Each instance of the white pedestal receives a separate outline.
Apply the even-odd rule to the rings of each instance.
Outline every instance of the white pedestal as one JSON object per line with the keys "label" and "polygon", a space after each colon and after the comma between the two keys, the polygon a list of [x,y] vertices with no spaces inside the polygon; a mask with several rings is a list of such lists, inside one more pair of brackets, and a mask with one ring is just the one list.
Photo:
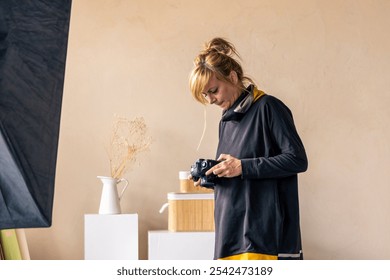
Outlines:
{"label": "white pedestal", "polygon": [[148,259],[151,260],[212,260],[214,256],[214,252],[215,232],[172,232],[165,230],[159,231],[148,231]]}
{"label": "white pedestal", "polygon": [[138,214],[101,215],[95,214],[86,214],[84,218],[85,225],[84,240],[84,258],[87,260],[138,260]]}

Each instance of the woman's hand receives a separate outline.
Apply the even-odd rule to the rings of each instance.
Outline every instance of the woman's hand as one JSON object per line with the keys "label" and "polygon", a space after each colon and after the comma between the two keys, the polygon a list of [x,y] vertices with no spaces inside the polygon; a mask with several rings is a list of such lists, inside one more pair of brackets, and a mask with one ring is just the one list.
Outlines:
{"label": "woman's hand", "polygon": [[241,160],[238,159],[230,155],[226,154],[221,154],[217,160],[221,162],[213,167],[205,173],[207,174],[205,175],[209,175],[212,173],[220,177],[232,178],[233,177],[239,176],[243,173],[242,172]]}
{"label": "woman's hand", "polygon": [[[194,181],[194,186],[196,187],[200,186],[201,179],[196,180],[198,181]],[[193,180],[192,176],[190,174],[188,177],[189,180]]]}

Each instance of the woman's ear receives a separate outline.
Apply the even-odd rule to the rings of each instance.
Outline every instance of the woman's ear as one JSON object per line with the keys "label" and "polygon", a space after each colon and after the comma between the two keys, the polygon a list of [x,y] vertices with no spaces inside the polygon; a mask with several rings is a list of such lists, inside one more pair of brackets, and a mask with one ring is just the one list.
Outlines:
{"label": "woman's ear", "polygon": [[236,72],[232,70],[229,75],[229,77],[231,81],[233,84],[237,84],[238,82],[238,76]]}

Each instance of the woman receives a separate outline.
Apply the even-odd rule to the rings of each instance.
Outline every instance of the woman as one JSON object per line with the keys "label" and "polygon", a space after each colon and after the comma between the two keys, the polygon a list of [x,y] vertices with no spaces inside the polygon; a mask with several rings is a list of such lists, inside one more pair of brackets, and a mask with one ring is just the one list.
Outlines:
{"label": "woman", "polygon": [[202,104],[215,104],[223,110],[219,128],[219,142],[217,150],[217,160],[222,162],[209,170],[206,175],[213,173],[218,176],[214,187],[215,197],[215,259],[303,259],[300,232],[297,173],[307,171],[307,160],[305,150],[294,124],[291,112],[280,100],[259,90],[251,79],[245,76],[240,64],[234,56],[240,57],[234,46],[223,38],[213,38],[194,60],[195,65],[190,77],[190,89],[194,98]]}

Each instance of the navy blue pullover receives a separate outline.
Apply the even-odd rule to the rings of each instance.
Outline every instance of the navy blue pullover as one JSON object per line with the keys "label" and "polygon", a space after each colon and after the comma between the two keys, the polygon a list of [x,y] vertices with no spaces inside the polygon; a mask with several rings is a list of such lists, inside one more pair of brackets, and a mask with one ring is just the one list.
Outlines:
{"label": "navy blue pullover", "polygon": [[219,129],[219,142],[217,152],[217,157],[221,154],[229,154],[241,160],[242,164],[242,175],[234,178],[219,178],[214,188],[215,194],[215,259],[222,258],[244,253],[255,253],[273,255],[281,259],[302,259],[302,251],[300,230],[297,173],[306,171],[308,163],[304,147],[295,127],[291,111],[281,101],[274,97],[266,94],[257,99],[253,97],[253,92],[259,92],[254,86],[250,86],[228,110],[223,113]]}

